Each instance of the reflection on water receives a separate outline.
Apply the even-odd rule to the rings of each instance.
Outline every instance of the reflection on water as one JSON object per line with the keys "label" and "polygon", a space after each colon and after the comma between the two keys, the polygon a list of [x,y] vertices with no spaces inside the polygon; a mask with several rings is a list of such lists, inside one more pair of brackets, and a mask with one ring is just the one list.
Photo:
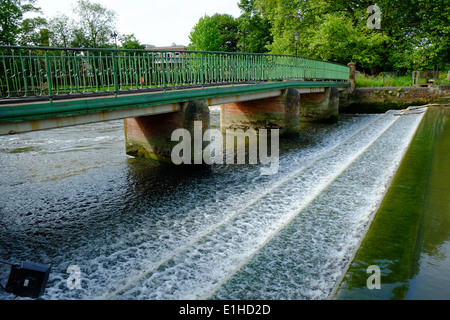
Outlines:
{"label": "reflection on water", "polygon": [[[26,260],[53,266],[44,299],[202,299],[326,299],[340,278],[358,246],[422,116],[396,117],[389,113],[381,115],[344,115],[335,125],[305,125],[299,139],[281,141],[279,174],[272,176],[261,176],[259,165],[226,165],[174,167],[143,160],[130,159],[125,156],[122,121],[117,121],[10,136],[0,137],[0,250],[2,259],[17,262]],[[67,289],[67,268],[71,265],[79,265],[82,275],[80,291]],[[219,125],[219,113],[212,111],[212,127]],[[8,270],[0,268],[0,279],[6,279]],[[10,299],[7,294],[0,292],[0,299]]]}
{"label": "reflection on water", "polygon": [[417,249],[417,261],[418,267],[414,277],[409,283],[409,288],[406,299],[450,299],[450,184],[450,141],[450,108],[430,108],[427,122],[434,134],[433,154],[431,158],[431,164],[429,180],[427,186]]}
{"label": "reflection on water", "polygon": [[[450,108],[430,108],[419,128],[417,133],[369,231],[347,274],[337,298],[344,299],[450,299],[449,241],[450,237],[450,172],[448,171],[450,158]],[[368,290],[366,283],[368,276],[366,270],[369,265],[378,265],[381,269],[381,290]]]}

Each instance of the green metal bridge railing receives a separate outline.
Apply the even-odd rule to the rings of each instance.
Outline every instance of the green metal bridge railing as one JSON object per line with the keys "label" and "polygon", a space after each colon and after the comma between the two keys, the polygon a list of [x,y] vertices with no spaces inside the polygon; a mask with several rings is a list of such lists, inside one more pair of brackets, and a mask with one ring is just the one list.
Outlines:
{"label": "green metal bridge railing", "polygon": [[62,48],[38,47],[0,46],[0,87],[2,99],[40,97],[52,100],[57,97],[66,98],[86,94],[101,95],[114,95],[144,91],[161,90],[252,82],[254,83],[292,80],[349,81],[349,67],[341,65],[302,57],[285,55],[184,51],[163,51],[106,49]]}

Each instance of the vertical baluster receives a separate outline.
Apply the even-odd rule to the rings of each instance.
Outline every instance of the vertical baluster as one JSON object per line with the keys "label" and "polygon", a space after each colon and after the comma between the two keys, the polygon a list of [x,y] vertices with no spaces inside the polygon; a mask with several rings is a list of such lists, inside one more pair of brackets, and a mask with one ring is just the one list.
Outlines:
{"label": "vertical baluster", "polygon": [[125,54],[126,54],[125,52],[123,56],[121,55],[117,56],[118,58],[119,63],[118,64],[118,73],[120,77],[120,83],[119,81],[120,87],[119,85],[119,90],[125,90],[126,85],[127,87],[126,66],[126,58]]}
{"label": "vertical baluster", "polygon": [[126,86],[128,90],[132,88],[133,87],[132,78],[132,63],[131,56],[128,52],[128,59],[124,60],[126,61],[126,78],[125,83],[126,81]]}
{"label": "vertical baluster", "polygon": [[23,83],[24,81],[25,95],[23,96],[27,97],[28,95],[28,87],[27,74],[27,70],[25,64],[25,60],[22,55],[22,52],[20,52],[20,58],[22,67]]}
{"label": "vertical baluster", "polygon": [[72,58],[73,63],[74,73],[75,91],[77,93],[79,93],[80,89],[80,80],[78,67],[77,56],[75,52],[74,51],[73,60]]}
{"label": "vertical baluster", "polygon": [[70,93],[70,87],[68,88],[69,85],[67,79],[69,75],[69,70],[66,68],[69,62],[69,58],[68,54],[66,57],[64,54],[64,50],[62,50],[60,55],[61,63],[61,74],[62,84],[65,94]]}
{"label": "vertical baluster", "polygon": [[[96,62],[97,57],[95,53],[95,51],[93,54],[91,68],[92,68],[92,72],[91,73],[93,78],[93,84],[95,87],[95,92],[99,92],[100,91],[99,82],[99,78],[100,74],[99,74]],[[101,54],[101,52],[98,53]]]}
{"label": "vertical baluster", "polygon": [[114,89],[115,97],[117,97],[119,89],[119,70],[117,61],[116,56],[116,52],[114,51],[113,50],[112,55],[113,68],[114,80]]}
{"label": "vertical baluster", "polygon": [[70,89],[69,94],[73,93],[74,80],[73,75],[74,72],[73,67],[73,63],[71,68],[71,57],[75,54],[68,51],[67,54],[68,57],[67,60],[68,76]]}
{"label": "vertical baluster", "polygon": [[140,52],[138,52],[138,58],[137,62],[138,72],[138,79],[141,90],[143,87],[143,85],[145,80],[143,76],[143,66],[142,59],[143,61],[143,56],[140,55]]}
{"label": "vertical baluster", "polygon": [[13,92],[17,92],[16,93],[18,96],[20,93],[20,83],[18,79],[19,79],[19,69],[17,66],[17,60],[13,50],[12,67],[12,76]]}
{"label": "vertical baluster", "polygon": [[3,56],[2,63],[3,63],[3,67],[5,78],[6,85],[7,89],[7,96],[5,97],[9,97],[11,96],[10,83],[8,75],[8,70],[7,65],[5,60],[5,56]]}
{"label": "vertical baluster", "polygon": [[52,85],[51,68],[48,54],[48,50],[45,50],[45,59],[47,76],[48,90],[49,94],[50,102],[53,102]]}
{"label": "vertical baluster", "polygon": [[144,55],[146,58],[146,75],[145,82],[147,87],[151,87],[152,79],[151,68],[151,64],[150,53],[145,53]]}
{"label": "vertical baluster", "polygon": [[[63,88],[64,89],[61,84],[61,61],[61,57],[56,55],[54,52],[53,57],[55,68],[55,81],[54,94],[57,95],[64,92]],[[55,91],[56,89],[56,93]]]}
{"label": "vertical baluster", "polygon": [[[104,90],[109,92],[111,87],[110,74],[108,64],[108,58],[109,56],[106,52],[104,56],[100,51],[99,58],[99,72],[101,75],[100,80],[101,78],[101,86]],[[112,55],[111,58],[112,60]]]}
{"label": "vertical baluster", "polygon": [[139,78],[138,61],[137,53],[135,51],[133,54],[133,59],[132,63],[133,65],[133,69],[134,81],[133,81],[136,85],[136,89],[140,88],[139,87],[140,80]]}
{"label": "vertical baluster", "polygon": [[116,81],[115,80],[116,75],[116,71],[114,67],[117,67],[115,62],[116,60],[115,55],[112,51],[111,55],[106,55],[105,58],[105,70],[108,86],[108,90],[109,92],[112,85],[113,89],[113,92],[115,92]]}
{"label": "vertical baluster", "polygon": [[85,88],[84,92],[89,92],[93,86],[92,78],[92,74],[93,72],[91,71],[92,67],[91,60],[91,56],[92,56],[90,51],[87,51],[86,56],[84,60],[84,72],[85,84]]}
{"label": "vertical baluster", "polygon": [[182,85],[185,85],[187,82],[187,76],[186,53],[180,52],[181,65],[182,71],[182,80],[181,78]]}
{"label": "vertical baluster", "polygon": [[165,52],[162,52],[162,65],[163,79],[162,77],[164,92],[166,92],[166,69],[165,65],[166,59],[165,59],[166,57]]}
{"label": "vertical baluster", "polygon": [[33,63],[33,59],[31,54],[31,50],[29,50],[28,53],[28,61],[29,71],[29,75],[31,86],[31,91],[34,96],[35,94],[35,87],[34,80]]}
{"label": "vertical baluster", "polygon": [[202,51],[201,56],[201,79],[200,79],[202,86],[203,89],[204,87],[205,82],[204,67],[204,55]]}
{"label": "vertical baluster", "polygon": [[178,52],[173,52],[174,57],[173,68],[175,74],[174,75],[174,85],[176,86],[180,84],[180,74],[181,76],[180,70],[181,72],[180,65],[180,57]]}

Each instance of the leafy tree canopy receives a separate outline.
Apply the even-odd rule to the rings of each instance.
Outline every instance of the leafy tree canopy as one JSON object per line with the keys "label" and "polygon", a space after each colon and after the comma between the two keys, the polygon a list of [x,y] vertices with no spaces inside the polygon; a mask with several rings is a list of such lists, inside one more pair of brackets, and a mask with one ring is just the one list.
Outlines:
{"label": "leafy tree canopy", "polygon": [[91,47],[95,48],[104,47],[110,47],[111,35],[115,27],[116,13],[97,3],[92,3],[87,0],[78,0],[75,11],[78,15],[77,27],[74,31],[75,36],[73,42],[75,47]]}
{"label": "leafy tree canopy", "polygon": [[272,37],[270,33],[270,22],[257,9],[257,5],[256,0],[241,0],[238,4],[242,12],[241,16],[236,18],[228,14],[216,14],[212,16],[205,16],[199,19],[198,23],[194,27],[189,37],[190,41],[189,49],[194,50],[236,52],[240,51],[251,52],[268,52],[267,45],[272,41]]}
{"label": "leafy tree canopy", "polygon": [[214,20],[210,16],[205,15],[204,17],[200,18],[198,22],[194,27],[190,33],[189,38],[191,42],[188,47],[190,50],[207,51],[222,51],[221,46],[223,42],[219,29]]}
{"label": "leafy tree canopy", "polygon": [[[240,32],[239,35],[239,41],[238,46],[247,52],[254,53],[264,53],[268,52],[268,46],[273,40],[270,21],[261,12],[258,7],[257,0],[241,0],[238,5],[242,13],[238,19]],[[245,49],[243,48],[244,44],[244,39],[242,31],[244,31],[247,30],[245,41]]]}
{"label": "leafy tree canopy", "polygon": [[[423,0],[407,0],[399,1],[381,0],[375,1],[380,9],[381,21],[380,29],[369,28],[367,24],[369,17],[376,12],[368,12],[368,8],[375,3],[370,0],[338,0],[334,1],[320,0],[256,0],[258,9],[270,22],[273,41],[268,47],[271,53],[281,53],[294,54],[296,45],[300,55],[343,63],[354,61],[361,68],[375,72],[382,70],[431,68],[435,66],[444,67],[449,60],[450,44],[450,8],[448,0],[427,1]],[[295,31],[299,34],[298,42],[293,41]]]}
{"label": "leafy tree canopy", "polygon": [[[24,20],[24,14],[28,12],[38,12],[41,10],[35,6],[36,0],[20,1],[22,0],[0,0],[0,44],[9,45],[14,45],[19,43],[23,29],[22,24]],[[31,21],[27,21],[26,29],[25,32],[29,32],[31,27]]]}
{"label": "leafy tree canopy", "polygon": [[145,45],[140,44],[139,40],[137,40],[134,34],[127,35],[125,34],[118,37],[122,45],[121,44],[121,48],[126,49],[145,49]]}

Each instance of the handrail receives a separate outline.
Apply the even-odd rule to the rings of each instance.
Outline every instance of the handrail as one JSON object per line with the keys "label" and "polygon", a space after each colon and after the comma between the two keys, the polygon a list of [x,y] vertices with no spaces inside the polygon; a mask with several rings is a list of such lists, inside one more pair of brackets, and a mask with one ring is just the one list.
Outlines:
{"label": "handrail", "polygon": [[78,96],[84,94],[108,94],[115,95],[141,91],[175,89],[185,87],[242,83],[295,80],[334,81],[349,81],[349,66],[299,56],[253,53],[177,50],[138,50],[99,48],[65,48],[0,45],[0,90],[2,99],[44,97],[52,101],[57,96]]}

